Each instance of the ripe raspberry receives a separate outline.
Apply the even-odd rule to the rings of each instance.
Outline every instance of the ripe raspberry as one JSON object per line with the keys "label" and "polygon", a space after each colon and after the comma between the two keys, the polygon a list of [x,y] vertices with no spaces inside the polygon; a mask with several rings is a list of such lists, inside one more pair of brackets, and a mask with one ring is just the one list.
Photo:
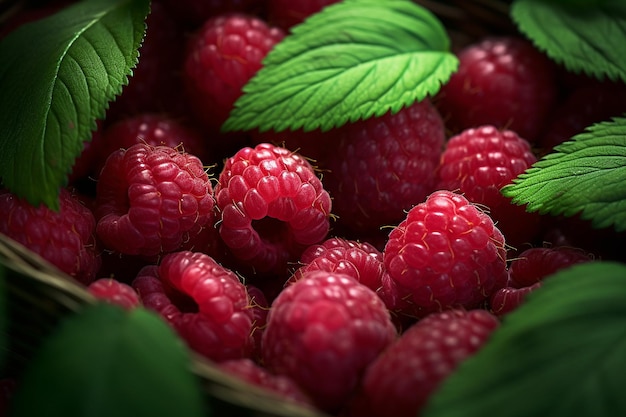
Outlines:
{"label": "ripe raspberry", "polygon": [[137,114],[148,112],[165,112],[184,115],[188,112],[185,104],[182,79],[180,75],[180,64],[184,58],[184,30],[171,16],[169,11],[161,0],[152,0],[151,5],[151,11],[146,20],[146,33],[139,50],[140,58],[120,95],[111,103],[106,116],[107,124]]}
{"label": "ripe raspberry", "polygon": [[560,270],[578,263],[593,261],[592,256],[581,249],[572,247],[537,247],[528,249],[520,253],[518,257],[512,260],[509,269],[510,278],[514,287],[520,288],[532,285],[538,282]]}
{"label": "ripe raspberry", "polygon": [[101,170],[109,155],[119,149],[126,149],[137,143],[142,143],[154,146],[169,146],[196,156],[203,161],[208,160],[205,150],[205,140],[199,131],[168,115],[156,113],[141,113],[117,121],[107,126],[97,141],[100,157],[95,163],[97,172]]}
{"label": "ripe raspberry", "polygon": [[398,304],[395,308],[400,313],[417,317],[422,317],[429,313],[457,307],[474,308],[485,302],[492,293],[506,284],[507,275],[504,237],[488,215],[481,211],[464,197],[449,191],[443,190],[431,194],[426,201],[415,206],[407,213],[406,217],[390,234],[383,252],[385,266],[396,287]]}
{"label": "ripe raspberry", "polygon": [[337,412],[357,386],[362,373],[371,361],[394,340],[396,333],[387,309],[375,293],[351,277],[343,274],[323,271],[310,271],[301,279],[284,289],[273,302],[268,318],[268,323],[263,338],[263,361],[271,372],[292,378],[313,400],[316,406],[325,411]]}
{"label": "ripe raspberry", "polygon": [[460,62],[458,70],[441,89],[437,97],[437,106],[446,121],[446,126],[455,134],[465,129],[487,124],[512,130],[532,143],[536,140],[556,100],[557,92],[557,85],[555,76],[556,66],[550,59],[539,51],[529,42],[522,38],[507,36],[503,37],[489,37],[465,47],[457,54]]}
{"label": "ripe raspberry", "polygon": [[81,283],[88,284],[94,280],[101,263],[96,247],[95,236],[95,228],[96,224],[93,213],[82,204],[78,198],[67,189],[61,188],[59,195],[59,211],[55,211],[43,205],[36,207],[5,189],[0,189],[0,232],[23,245]]}
{"label": "ripe raspberry", "polygon": [[137,293],[131,286],[112,278],[100,278],[90,283],[87,288],[89,292],[97,298],[112,304],[118,305],[128,310],[140,306],[141,302]]}
{"label": "ripe raspberry", "polygon": [[509,183],[533,164],[537,160],[530,147],[529,143],[511,130],[499,130],[493,126],[486,125],[468,129],[449,139],[440,160],[438,189],[457,191],[465,196],[470,202],[485,206],[510,245],[515,246],[531,242],[540,231],[540,218],[538,214],[527,212],[524,206],[514,204],[500,193],[500,189]]}
{"label": "ripe raspberry", "polygon": [[334,237],[326,240],[320,244],[308,247],[301,256],[300,261],[301,265],[290,277],[286,285],[290,285],[304,276],[310,271],[318,270],[349,275],[375,292],[382,290],[384,277],[387,273],[384,265],[382,252],[368,243]]}
{"label": "ripe raspberry", "polygon": [[249,307],[249,301],[245,286],[239,280],[235,273],[223,267],[205,253],[182,251],[165,255],[159,266],[148,266],[141,271],[132,283],[146,308],[154,310],[170,323],[190,348],[210,359],[216,361],[249,357],[252,349],[251,333],[254,315]]}
{"label": "ripe raspberry", "polygon": [[302,22],[308,17],[313,14],[319,12],[325,7],[338,2],[338,0],[267,0],[268,20],[285,31],[289,30],[291,27]]}
{"label": "ripe raspberry", "polygon": [[308,407],[312,406],[310,399],[293,380],[283,375],[276,375],[272,374],[266,369],[258,365],[253,361],[247,358],[235,359],[222,362],[217,365],[219,369],[231,375],[263,389],[270,391],[273,395],[278,395],[280,399]]}
{"label": "ripe raspberry", "polygon": [[445,379],[464,361],[479,351],[499,324],[498,319],[485,310],[453,310],[432,314],[419,321],[408,329],[368,367],[363,378],[362,391],[356,398],[351,417],[412,417],[418,415],[428,398]]}
{"label": "ripe raspberry", "polygon": [[270,130],[264,132],[252,131],[251,137],[254,144],[269,143],[292,150],[311,161],[312,164],[325,170],[325,166],[328,155],[336,151],[336,145],[340,138],[341,133],[341,129],[332,129],[327,131],[315,130],[306,132],[301,129],[293,131],[289,130],[278,132]]}
{"label": "ripe raspberry", "polygon": [[297,261],[301,253],[307,246],[321,242],[327,236],[330,226],[331,199],[311,166],[304,158],[286,149],[268,144],[260,144],[253,148],[245,147],[226,161],[215,189],[217,205],[221,213],[220,234],[223,240],[237,258],[245,261],[259,272],[269,272],[285,276],[288,261]]}
{"label": "ripe raspberry", "polygon": [[236,100],[242,93],[242,88],[262,66],[262,61],[270,50],[285,36],[282,30],[269,26],[258,17],[242,14],[228,14],[213,17],[194,33],[187,46],[184,62],[183,77],[191,109],[197,117],[199,122],[210,130],[218,130],[227,118]]}
{"label": "ripe raspberry", "polygon": [[326,165],[330,172],[324,177],[324,182],[333,198],[335,212],[339,217],[338,224],[360,233],[372,233],[378,231],[380,227],[398,223],[412,206],[423,201],[434,189],[436,180],[435,172],[444,143],[445,137],[443,121],[429,100],[425,99],[399,111],[395,114],[388,113],[380,117],[359,121],[346,126],[344,135],[336,150],[330,155]]}
{"label": "ripe raspberry", "polygon": [[509,268],[509,280],[507,286],[493,293],[490,298],[490,309],[496,315],[501,316],[517,308],[524,300],[527,294],[533,291],[541,286],[544,278],[563,269],[579,263],[593,261],[591,255],[578,248],[561,246],[563,247],[539,247],[527,249],[520,253],[516,258],[511,261]]}
{"label": "ripe raspberry", "polygon": [[575,89],[560,103],[552,113],[546,132],[542,134],[538,142],[543,154],[551,152],[556,145],[568,140],[577,134],[581,133],[588,127],[596,123],[609,120],[626,112],[626,105],[623,98],[626,94],[626,86],[620,83],[604,83],[598,84],[585,85]]}
{"label": "ripe raspberry", "polygon": [[252,335],[254,342],[254,352],[253,357],[256,359],[260,359],[262,350],[262,336],[266,326],[268,313],[270,309],[270,305],[263,291],[258,287],[250,285],[246,285],[247,290],[250,303],[250,307],[254,318],[252,331]]}
{"label": "ripe raspberry", "polygon": [[501,317],[517,308],[524,300],[527,295],[528,294],[541,286],[541,282],[538,282],[532,285],[520,288],[517,288],[508,286],[495,291],[491,296],[489,302],[491,312],[496,316]]}
{"label": "ripe raspberry", "polygon": [[96,199],[97,235],[108,249],[125,254],[140,255],[150,258],[161,254],[178,250],[182,244],[196,234],[200,233],[205,226],[212,225],[214,220],[212,186],[200,160],[194,156],[166,146],[155,147],[145,144],[136,144],[125,150],[121,149],[111,154],[101,172],[97,186]]}

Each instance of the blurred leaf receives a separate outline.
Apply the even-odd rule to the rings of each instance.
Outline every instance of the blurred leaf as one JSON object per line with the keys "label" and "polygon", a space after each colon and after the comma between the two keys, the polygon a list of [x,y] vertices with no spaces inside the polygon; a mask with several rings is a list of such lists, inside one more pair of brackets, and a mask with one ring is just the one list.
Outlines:
{"label": "blurred leaf", "polygon": [[622,391],[626,366],[626,264],[596,261],[573,266],[546,278],[542,287],[527,296],[526,302],[503,318],[503,322],[480,351],[461,365],[442,385],[424,411],[421,417],[483,417],[493,415],[509,417],[546,416],[555,417],[612,417],[626,415],[626,398]]}
{"label": "blurred leaf", "polygon": [[144,309],[138,309],[128,312],[116,306],[99,304],[87,307],[80,313],[65,319],[54,334],[45,341],[26,369],[14,398],[14,417],[24,416],[71,417],[105,417],[176,416],[195,417],[206,416],[199,383],[190,369],[190,359],[187,349],[170,327],[158,316]]}

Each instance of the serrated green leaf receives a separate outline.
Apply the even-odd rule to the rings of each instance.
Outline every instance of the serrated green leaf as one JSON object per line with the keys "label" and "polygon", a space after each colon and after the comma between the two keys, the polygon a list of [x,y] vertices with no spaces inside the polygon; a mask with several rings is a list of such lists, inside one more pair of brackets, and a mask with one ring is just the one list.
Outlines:
{"label": "serrated green leaf", "polygon": [[604,417],[626,415],[626,399],[622,389],[626,365],[626,264],[596,261],[577,265],[553,275],[545,280],[543,287],[528,295],[525,303],[505,317],[501,325],[477,354],[463,363],[443,384],[420,415],[424,417],[482,417],[492,415],[511,417],[544,416],[557,417]]}
{"label": "serrated green leaf", "polygon": [[444,27],[431,12],[409,0],[345,0],[327,7],[298,26],[266,56],[263,68],[248,82],[222,130],[293,130],[302,129],[306,131],[317,129],[326,130],[343,125],[347,122],[381,115],[390,110],[396,112],[405,106],[436,93],[458,66],[458,59],[449,50],[449,39]]}
{"label": "serrated green leaf", "polygon": [[199,383],[190,371],[190,357],[186,347],[162,319],[145,309],[136,309],[130,312],[107,303],[87,307],[81,312],[66,319],[52,336],[45,341],[25,370],[14,398],[13,416],[84,417],[96,417],[179,416],[194,417],[206,416]]}
{"label": "serrated green leaf", "polygon": [[527,210],[558,215],[572,216],[579,213],[583,219],[591,220],[593,227],[604,228],[612,226],[618,231],[626,231],[626,118],[615,118],[611,121],[599,123],[556,147],[554,152],[544,157],[502,189],[502,193],[517,204],[527,204]]}
{"label": "serrated green leaf", "polygon": [[74,4],[45,19],[24,25],[10,34],[0,42],[0,155],[0,177],[7,188],[36,206],[43,203],[57,210],[59,189],[67,183],[67,177],[75,160],[83,150],[83,142],[90,139],[92,131],[96,128],[96,120],[103,117],[109,102],[120,92],[137,60],[137,51],[145,32],[145,19],[149,9],[150,0],[85,0]]}
{"label": "serrated green leaf", "polygon": [[530,38],[538,48],[546,52],[548,56],[557,62],[564,64],[566,68],[573,72],[582,72],[600,79],[607,77],[613,80],[621,79],[626,82],[626,19],[626,3],[622,0],[614,0],[575,2],[540,0],[517,0],[512,3],[510,14],[512,18],[522,32]]}

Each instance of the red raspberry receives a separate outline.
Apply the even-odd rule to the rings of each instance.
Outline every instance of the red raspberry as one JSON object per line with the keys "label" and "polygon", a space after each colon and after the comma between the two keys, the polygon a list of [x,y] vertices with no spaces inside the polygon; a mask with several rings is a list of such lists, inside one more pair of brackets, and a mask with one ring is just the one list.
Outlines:
{"label": "red raspberry", "polygon": [[624,100],[626,93],[626,86],[620,83],[597,84],[585,85],[575,89],[556,108],[551,114],[550,121],[545,133],[541,136],[538,142],[543,154],[551,152],[555,146],[582,132],[588,127],[596,123],[609,120],[626,112],[626,104]]}
{"label": "red raspberry", "polygon": [[391,232],[383,253],[388,273],[396,285],[398,305],[394,308],[403,314],[421,317],[429,313],[457,307],[468,308],[476,307],[487,300],[492,293],[506,284],[507,277],[505,244],[503,236],[490,217],[468,201],[464,196],[443,190],[431,194],[424,202],[413,207],[407,214],[405,219]]}
{"label": "red raspberry", "polygon": [[264,0],[163,0],[167,6],[169,11],[184,25],[186,29],[195,29],[209,19],[217,15],[234,12],[243,12],[251,14],[256,14],[262,10]]}
{"label": "red raspberry", "polygon": [[339,0],[267,0],[268,20],[277,26],[281,27],[283,30],[287,31],[293,26],[302,22],[308,17],[319,12],[325,7],[338,2]]}
{"label": "red raspberry", "polygon": [[203,161],[207,160],[205,139],[199,131],[185,124],[178,119],[165,114],[153,113],[141,113],[117,121],[104,129],[102,135],[97,141],[100,157],[95,163],[97,172],[101,170],[109,155],[115,151],[128,148],[137,143],[142,143],[154,146],[169,146],[196,156]]}
{"label": "red raspberry", "polygon": [[445,137],[443,121],[429,100],[425,99],[401,110],[397,114],[388,113],[382,116],[353,123],[345,127],[345,134],[326,162],[326,166],[330,172],[324,177],[324,182],[333,198],[333,206],[339,218],[338,223],[362,234],[377,232],[380,227],[398,223],[412,206],[423,201],[435,188],[436,177],[435,172],[444,143]]}
{"label": "red raspberry", "polygon": [[111,154],[101,172],[96,191],[97,234],[107,248],[123,254],[140,255],[150,258],[161,254],[178,250],[184,242],[202,231],[205,226],[212,225],[214,220],[212,188],[211,182],[200,161],[197,157],[166,146],[155,147],[145,144],[136,144],[125,150],[121,149]]}
{"label": "red raspberry", "polygon": [[120,95],[110,105],[105,119],[108,123],[137,114],[148,112],[169,112],[183,115],[187,113],[187,108],[185,104],[182,79],[180,75],[180,64],[184,58],[184,32],[182,27],[175,21],[161,0],[151,0],[151,13],[146,17],[146,31],[144,39],[139,49],[140,57]]}
{"label": "red raspberry", "polygon": [[268,323],[263,338],[263,361],[271,372],[290,377],[309,394],[318,408],[329,412],[337,412],[358,385],[362,372],[395,338],[396,332],[388,311],[375,293],[351,277],[343,274],[323,271],[310,271],[301,279],[284,289],[273,302],[268,318]]}
{"label": "red raspberry", "polygon": [[533,285],[521,288],[517,288],[508,286],[500,289],[496,291],[491,295],[489,303],[490,305],[490,311],[496,316],[501,317],[517,308],[524,300],[527,295],[528,294],[541,286],[541,282],[538,282]]}
{"label": "red raspberry", "polygon": [[351,417],[410,417],[417,416],[430,396],[437,388],[461,363],[481,349],[492,333],[499,325],[498,319],[487,311],[478,309],[469,311],[455,310],[431,314],[409,328],[367,368],[363,380],[362,391],[356,398]]}
{"label": "red raspberry", "polygon": [[458,53],[459,67],[447,83],[443,85],[437,97],[437,105],[446,122],[446,126],[456,133],[468,128],[489,124],[515,131],[530,142],[534,142],[544,125],[557,97],[556,66],[550,59],[539,51],[529,42],[523,38],[509,37],[489,37],[467,46]]}
{"label": "red raspberry", "polygon": [[137,293],[131,286],[112,278],[100,278],[89,284],[87,288],[89,292],[97,298],[112,304],[118,305],[128,310],[140,306],[141,302]]}
{"label": "red raspberry", "polygon": [[218,130],[227,118],[236,100],[242,93],[242,88],[262,66],[262,61],[275,44],[282,40],[284,33],[280,29],[268,26],[264,21],[257,17],[241,14],[228,14],[213,17],[194,33],[188,44],[184,62],[183,77],[191,107],[201,124],[212,130]]}
{"label": "red raspberry", "polygon": [[490,308],[494,314],[501,316],[517,308],[524,300],[527,294],[540,287],[544,278],[572,265],[593,260],[590,254],[578,248],[561,246],[549,248],[541,247],[526,249],[511,261],[509,268],[509,280],[507,286],[493,293],[490,298]]}
{"label": "red raspberry", "polygon": [[217,367],[228,374],[268,391],[285,401],[294,403],[308,407],[312,406],[310,399],[293,380],[283,375],[275,375],[248,358],[236,359],[220,362]]}
{"label": "red raspberry", "polygon": [[142,269],[132,284],[139,294],[144,305],[160,314],[195,351],[214,361],[219,361],[249,357],[253,348],[251,335],[253,320],[253,314],[245,287],[234,272],[223,267],[208,255],[197,252],[182,251],[165,255],[159,267],[151,266]]}
{"label": "red raspberry", "polygon": [[61,188],[59,195],[59,212],[42,205],[36,207],[5,189],[0,189],[0,232],[25,246],[32,251],[81,283],[88,284],[93,281],[101,264],[101,260],[96,249],[95,236],[95,228],[96,224],[93,213],[82,204],[80,200],[67,189]]}
{"label": "red raspberry", "polygon": [[501,130],[489,125],[468,129],[449,139],[440,160],[438,189],[457,191],[473,203],[485,206],[510,245],[515,246],[531,242],[540,231],[540,218],[538,214],[527,212],[525,206],[516,205],[500,193],[500,189],[530,167],[537,159],[531,150],[529,143],[511,130]]}
{"label": "red raspberry", "polygon": [[220,234],[223,240],[237,258],[245,261],[259,272],[269,272],[286,275],[288,261],[296,261],[307,246],[321,242],[327,236],[330,226],[331,199],[311,166],[304,158],[286,149],[268,144],[260,144],[253,148],[245,147],[227,160],[215,189],[217,205],[221,213]]}
{"label": "red raspberry", "polygon": [[303,277],[310,271],[318,270],[349,275],[372,290],[378,292],[383,286],[383,282],[386,271],[383,261],[383,255],[380,251],[368,243],[334,237],[326,240],[320,244],[311,246],[304,251],[300,259],[302,266],[297,269],[288,280],[287,285],[291,284]]}

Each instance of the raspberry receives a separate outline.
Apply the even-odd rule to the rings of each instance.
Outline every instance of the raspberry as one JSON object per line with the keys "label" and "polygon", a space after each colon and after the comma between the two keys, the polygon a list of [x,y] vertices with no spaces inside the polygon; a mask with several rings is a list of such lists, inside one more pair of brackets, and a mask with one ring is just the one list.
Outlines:
{"label": "raspberry", "polygon": [[112,304],[118,305],[128,310],[139,306],[141,303],[139,296],[135,290],[129,285],[112,278],[100,278],[90,283],[87,288],[89,292],[97,298]]}
{"label": "raspberry", "polygon": [[524,243],[531,243],[539,232],[540,226],[539,214],[527,212],[524,206],[514,204],[500,193],[500,189],[509,183],[533,164],[537,160],[530,147],[529,143],[511,130],[499,130],[493,126],[485,125],[468,129],[449,139],[441,156],[439,167],[439,183],[437,188],[460,192],[473,203],[485,206],[510,245],[518,246]]}
{"label": "raspberry", "polygon": [[318,270],[349,275],[375,292],[383,287],[383,278],[386,273],[382,253],[377,249],[368,243],[334,237],[326,240],[320,244],[308,247],[301,256],[300,261],[302,265],[292,275],[286,284],[289,285],[306,275],[309,271]]}
{"label": "raspberry", "polygon": [[103,167],[107,157],[116,150],[128,148],[136,143],[142,143],[154,146],[169,146],[196,156],[203,161],[206,160],[204,139],[199,131],[185,124],[178,119],[165,114],[153,113],[140,113],[117,121],[107,126],[98,140],[98,146],[100,153],[100,160],[96,162],[98,172]]}
{"label": "raspberry", "polygon": [[520,253],[518,257],[512,260],[509,269],[510,278],[514,286],[518,288],[532,285],[540,281],[544,278],[562,269],[579,263],[592,261],[593,259],[590,254],[581,249],[572,247],[538,247],[527,249]]}
{"label": "raspberry", "polygon": [[184,242],[202,231],[205,226],[212,225],[214,218],[212,193],[213,188],[199,158],[166,146],[155,147],[145,144],[136,144],[126,149],[120,149],[109,156],[101,172],[97,186],[96,199],[97,235],[108,249],[125,254],[144,256],[148,258],[178,250]]}
{"label": "raspberry", "polygon": [[244,286],[233,271],[223,267],[208,255],[198,252],[182,251],[165,255],[159,266],[149,266],[142,269],[132,284],[139,294],[144,305],[160,314],[171,325],[193,350],[214,361],[219,361],[249,357],[252,350],[252,337],[253,314],[249,306],[248,295]]}
{"label": "raspberry", "polygon": [[82,204],[78,198],[67,189],[61,188],[59,194],[59,212],[42,205],[36,207],[5,189],[0,189],[0,232],[23,245],[81,283],[88,284],[94,280],[101,263],[96,246],[95,235],[95,228],[96,224],[93,213]]}
{"label": "raspberry", "polygon": [[262,61],[275,44],[282,40],[284,33],[280,29],[268,26],[265,21],[251,15],[239,14],[228,14],[213,17],[194,33],[187,46],[184,62],[183,77],[190,106],[200,123],[210,130],[218,130],[228,116],[236,100],[242,93],[242,88],[262,66]]}
{"label": "raspberry", "polygon": [[352,412],[351,417],[382,417],[386,416],[403,417],[410,417],[418,415],[430,396],[436,389],[461,363],[481,349],[492,333],[499,325],[498,319],[487,311],[478,309],[469,311],[453,310],[431,314],[409,328],[368,367],[363,378],[362,391],[351,406]]}
{"label": "raspberry", "polygon": [[217,365],[219,369],[231,375],[270,392],[285,401],[290,402],[309,407],[312,401],[308,397],[293,380],[283,375],[274,375],[248,358],[237,359],[222,362]]}
{"label": "raspberry", "polygon": [[605,83],[601,84],[584,85],[573,90],[556,108],[551,114],[550,121],[545,133],[538,139],[538,144],[542,149],[542,153],[546,154],[552,151],[554,147],[563,142],[582,132],[588,127],[596,123],[609,120],[626,112],[626,105],[623,98],[626,94],[626,87],[622,84],[615,83],[611,84]]}
{"label": "raspberry", "polygon": [[297,24],[303,22],[306,18],[315,13],[320,12],[324,7],[338,2],[338,0],[268,0],[267,5],[268,20],[274,24],[286,31]]}
{"label": "raspberry", "polygon": [[243,148],[226,161],[215,189],[216,200],[221,216],[219,232],[223,240],[237,258],[245,261],[259,272],[269,272],[285,275],[288,261],[296,261],[307,246],[321,242],[326,236],[330,227],[331,198],[311,166],[304,158],[286,149],[269,144],[260,144],[253,148]]}
{"label": "raspberry", "polygon": [[421,317],[429,313],[457,307],[470,308],[479,306],[496,290],[504,286],[507,279],[505,239],[488,215],[481,211],[464,197],[449,191],[443,190],[432,193],[425,201],[413,207],[407,214],[405,219],[391,232],[383,253],[384,262],[390,277],[396,285],[398,305],[394,309],[403,314]]}
{"label": "raspberry", "polygon": [[496,315],[501,316],[517,308],[524,300],[527,294],[540,287],[544,278],[560,270],[579,263],[592,261],[591,255],[578,248],[561,246],[549,248],[545,247],[539,247],[527,249],[520,253],[518,257],[512,260],[509,267],[509,280],[507,286],[493,293],[490,298],[490,309]]}
{"label": "raspberry", "polygon": [[154,0],[151,3],[151,11],[146,20],[146,30],[144,39],[139,49],[140,58],[120,95],[111,104],[107,112],[106,119],[108,123],[137,114],[148,112],[165,112],[184,115],[188,112],[185,104],[179,65],[184,59],[183,49],[185,37],[182,27],[173,19],[162,1]]}
{"label": "raspberry", "polygon": [[512,130],[530,142],[534,142],[544,125],[557,97],[556,68],[555,64],[525,39],[511,36],[489,37],[468,45],[458,53],[459,65],[458,70],[441,89],[437,96],[437,106],[446,121],[446,125],[454,134],[469,128],[487,124]]}
{"label": "raspberry", "polygon": [[436,177],[435,172],[444,143],[445,137],[443,121],[429,100],[425,99],[394,114],[390,113],[346,126],[344,135],[336,150],[329,156],[326,165],[330,172],[325,177],[324,182],[333,198],[335,212],[339,217],[338,224],[360,233],[377,232],[380,227],[398,223],[412,206],[423,201],[435,188]]}
{"label": "raspberry", "polygon": [[263,336],[263,361],[271,372],[290,377],[310,396],[317,407],[328,412],[335,412],[341,407],[357,386],[363,371],[395,338],[396,333],[387,309],[375,293],[351,277],[343,274],[323,271],[310,271],[292,285],[285,288],[274,301],[269,314],[267,327]]}

